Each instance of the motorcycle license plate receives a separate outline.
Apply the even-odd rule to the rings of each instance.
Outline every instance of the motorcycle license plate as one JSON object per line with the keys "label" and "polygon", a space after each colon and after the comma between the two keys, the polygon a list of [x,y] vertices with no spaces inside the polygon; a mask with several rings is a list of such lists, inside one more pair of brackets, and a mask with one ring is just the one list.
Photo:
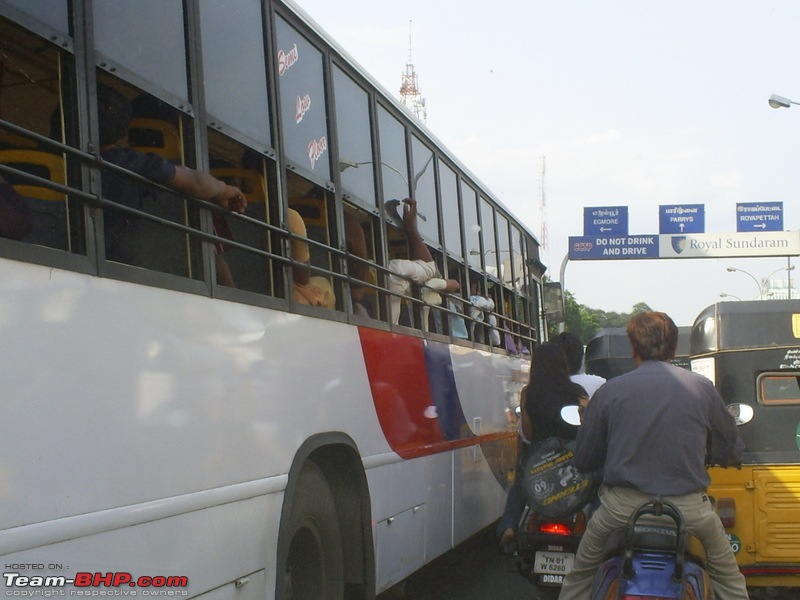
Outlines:
{"label": "motorcycle license plate", "polygon": [[574,553],[560,552],[538,551],[535,556],[534,572],[539,574],[563,576],[570,572],[572,568],[574,560]]}

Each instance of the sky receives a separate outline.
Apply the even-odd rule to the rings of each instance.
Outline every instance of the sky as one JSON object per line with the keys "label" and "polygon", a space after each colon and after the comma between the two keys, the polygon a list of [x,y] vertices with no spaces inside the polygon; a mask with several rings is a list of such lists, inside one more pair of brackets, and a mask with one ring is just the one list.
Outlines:
{"label": "sky", "polygon": [[[627,206],[630,235],[659,233],[659,205],[702,204],[705,208],[705,233],[736,232],[736,202],[784,202],[784,230],[800,229],[800,106],[772,110],[766,101],[774,93],[800,102],[800,2],[793,0],[500,0],[488,3],[459,0],[294,0],[315,21],[382,86],[397,98],[406,63],[411,59],[427,109],[426,127],[542,241],[542,221],[546,221],[547,245],[541,256],[552,280],[559,280],[570,237],[583,235],[584,207]],[[628,312],[639,302],[670,314],[678,325],[691,325],[701,309],[721,300],[720,293],[750,301],[758,296],[760,279],[787,280],[787,267],[800,259],[763,258],[567,261],[562,282],[580,304],[605,311]],[[800,268],[791,272],[793,286],[800,277]]]}

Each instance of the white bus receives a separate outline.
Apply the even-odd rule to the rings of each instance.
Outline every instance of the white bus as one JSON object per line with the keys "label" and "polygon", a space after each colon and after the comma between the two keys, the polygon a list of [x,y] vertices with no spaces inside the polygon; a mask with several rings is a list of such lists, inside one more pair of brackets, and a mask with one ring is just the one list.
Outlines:
{"label": "white bus", "polygon": [[[0,560],[5,596],[167,595],[215,599],[372,598],[499,518],[513,474],[516,437],[511,415],[526,377],[529,353],[545,331],[544,271],[536,238],[416,119],[347,57],[299,8],[280,0],[0,0],[0,175],[7,184],[0,214],[0,334]],[[131,105],[128,145],[140,154],[205,171],[241,188],[249,200],[245,214],[233,213],[133,174],[106,159],[97,96],[97,89],[112,89]],[[389,318],[388,260],[409,255],[406,235],[383,211],[384,201],[414,195],[420,206],[419,228],[442,276],[460,281],[462,293],[423,302],[424,286],[403,296],[399,323]],[[300,302],[294,292],[302,268],[328,283],[331,303],[319,307]],[[495,304],[492,311],[475,310],[467,299],[474,285]],[[345,233],[354,221],[363,234],[364,251],[355,252]],[[114,177],[137,194],[133,204],[105,184]],[[305,237],[286,226],[292,210],[306,223]],[[15,227],[10,216],[15,197],[28,225]],[[311,259],[301,264],[292,249],[306,242]]]}

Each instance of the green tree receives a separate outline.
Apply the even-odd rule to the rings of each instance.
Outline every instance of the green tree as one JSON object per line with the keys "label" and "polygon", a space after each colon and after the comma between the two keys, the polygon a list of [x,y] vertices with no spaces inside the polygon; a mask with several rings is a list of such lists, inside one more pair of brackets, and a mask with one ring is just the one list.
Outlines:
{"label": "green tree", "polygon": [[[599,328],[598,322],[595,316],[590,309],[578,303],[574,295],[567,290],[564,294],[565,314],[566,319],[564,325],[564,330],[572,332],[580,338],[584,343],[594,335]],[[548,334],[551,339],[557,335],[559,331],[559,324],[550,324],[548,328]]]}
{"label": "green tree", "polygon": [[[653,310],[645,303],[641,302],[634,305],[630,313],[607,312],[599,309],[593,309],[579,303],[572,292],[564,291],[564,298],[566,319],[564,325],[564,330],[572,332],[579,337],[585,345],[593,338],[599,330],[607,328],[625,327],[632,315]],[[559,324],[548,324],[548,334],[551,339],[559,333]]]}

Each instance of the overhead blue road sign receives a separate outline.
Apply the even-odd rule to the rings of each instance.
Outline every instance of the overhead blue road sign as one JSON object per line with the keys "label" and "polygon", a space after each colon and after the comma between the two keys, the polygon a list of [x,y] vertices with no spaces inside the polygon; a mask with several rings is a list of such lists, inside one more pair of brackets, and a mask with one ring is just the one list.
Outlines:
{"label": "overhead blue road sign", "polygon": [[568,255],[570,260],[600,260],[633,259],[648,259],[659,258],[659,235],[641,235],[631,236],[626,235],[622,236],[569,236],[569,250]]}
{"label": "overhead blue road sign", "polygon": [[737,215],[737,232],[748,232],[783,231],[783,202],[757,202],[753,203],[737,203],[736,207]]}
{"label": "overhead blue road sign", "polygon": [[596,235],[603,236],[628,236],[628,206],[617,206],[615,207],[584,207],[584,236],[591,236]]}
{"label": "overhead blue road sign", "polygon": [[659,233],[664,234],[704,233],[704,205],[700,204],[694,204],[690,205],[661,205],[659,208]]}

